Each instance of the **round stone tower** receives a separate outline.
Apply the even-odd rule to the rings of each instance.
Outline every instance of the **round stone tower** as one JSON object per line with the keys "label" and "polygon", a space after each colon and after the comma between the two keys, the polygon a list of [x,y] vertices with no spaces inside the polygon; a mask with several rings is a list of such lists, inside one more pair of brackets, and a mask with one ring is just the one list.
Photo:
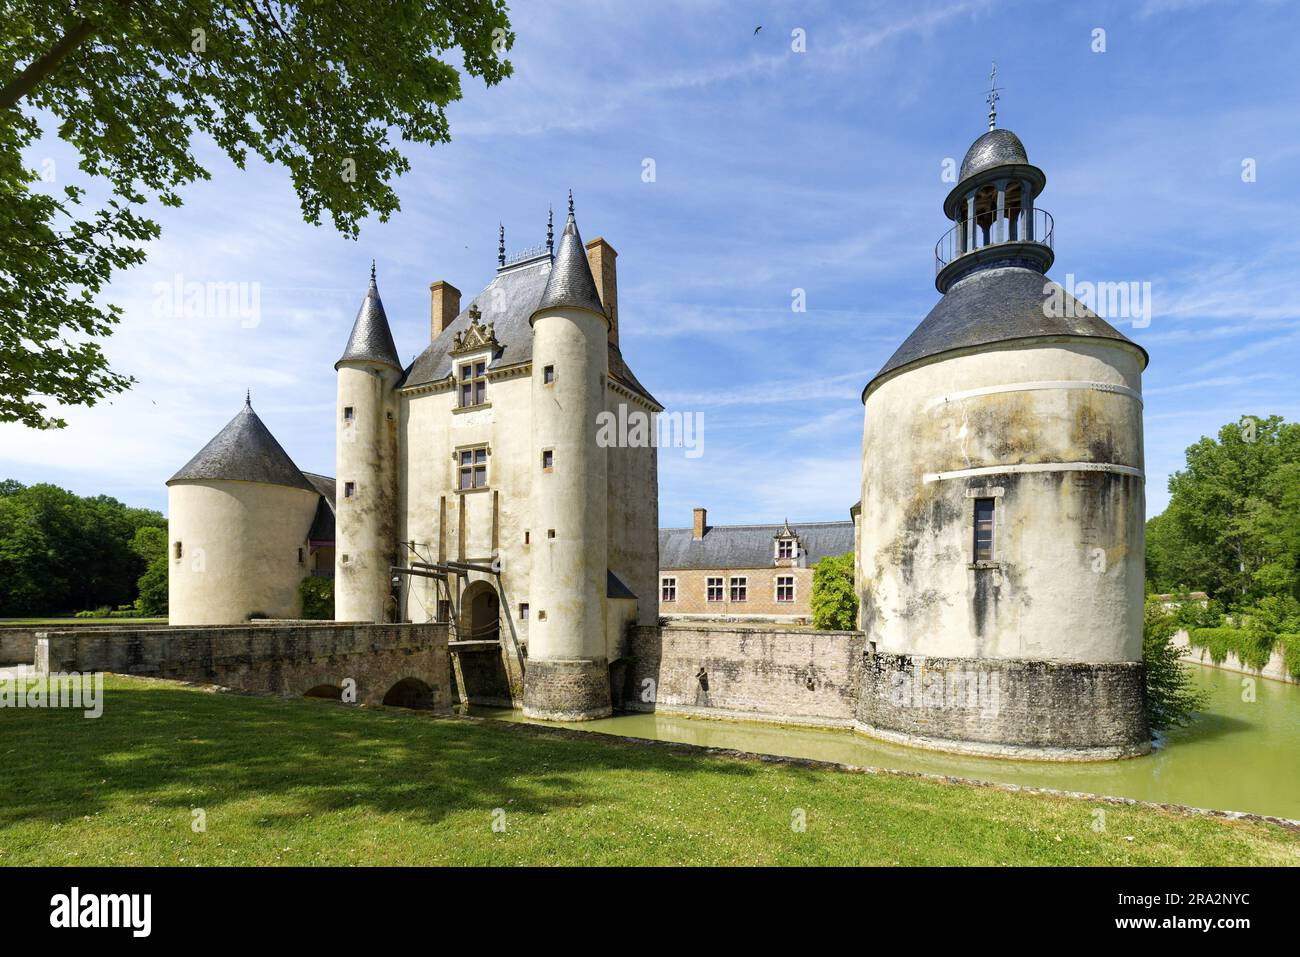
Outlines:
{"label": "round stone tower", "polygon": [[944,749],[1063,760],[1112,758],[1149,750],[1141,662],[1144,556],[1144,488],[1141,380],[1147,353],[1044,276],[1054,259],[1052,218],[1034,205],[1047,180],[1014,133],[992,127],[971,145],[943,211],[954,225],[936,246],[936,287],[943,297],[865,388],[858,580],[860,625],[868,639],[857,725],[871,735]]}
{"label": "round stone tower", "polygon": [[393,620],[396,607],[392,598],[391,567],[397,563],[396,544],[397,402],[395,388],[403,373],[379,293],[372,264],[370,284],[358,314],[345,351],[335,366],[337,374],[336,442],[336,473],[335,616],[338,621],[382,622]]}
{"label": "round stone tower", "polygon": [[308,572],[309,534],[321,495],[295,465],[247,402],[242,410],[168,482],[169,574],[169,623],[176,626],[238,624],[256,617],[297,618],[301,612],[296,585]]}
{"label": "round stone tower", "polygon": [[612,713],[605,639],[605,597],[607,585],[607,451],[596,442],[597,416],[604,408],[604,390],[607,377],[610,323],[600,300],[577,227],[570,198],[569,215],[545,290],[530,320],[533,331],[532,371],[533,465],[532,497],[535,537],[531,558],[529,648],[525,670],[523,708],[526,715],[557,720],[578,720],[602,717]]}

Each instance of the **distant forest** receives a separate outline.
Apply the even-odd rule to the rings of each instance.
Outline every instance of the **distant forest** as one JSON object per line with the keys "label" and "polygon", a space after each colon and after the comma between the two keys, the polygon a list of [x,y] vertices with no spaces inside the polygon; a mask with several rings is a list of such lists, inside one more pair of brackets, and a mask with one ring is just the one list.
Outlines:
{"label": "distant forest", "polygon": [[166,518],[158,511],[129,507],[109,496],[82,497],[51,484],[24,485],[14,480],[0,481],[0,617],[43,616],[98,610],[102,614],[129,606],[135,614],[166,614]]}

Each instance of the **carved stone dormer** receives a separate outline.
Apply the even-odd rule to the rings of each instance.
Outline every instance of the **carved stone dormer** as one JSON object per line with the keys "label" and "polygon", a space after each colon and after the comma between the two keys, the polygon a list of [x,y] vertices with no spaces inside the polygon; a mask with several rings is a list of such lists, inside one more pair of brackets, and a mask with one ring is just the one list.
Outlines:
{"label": "carved stone dormer", "polygon": [[802,552],[797,532],[790,527],[787,518],[774,536],[773,545],[773,554],[774,564],[779,567],[802,567]]}
{"label": "carved stone dormer", "polygon": [[481,323],[481,313],[476,304],[469,306],[468,315],[471,323],[465,330],[454,335],[452,348],[448,351],[451,356],[490,350],[494,356],[501,348],[494,335],[494,323],[490,322],[485,325]]}

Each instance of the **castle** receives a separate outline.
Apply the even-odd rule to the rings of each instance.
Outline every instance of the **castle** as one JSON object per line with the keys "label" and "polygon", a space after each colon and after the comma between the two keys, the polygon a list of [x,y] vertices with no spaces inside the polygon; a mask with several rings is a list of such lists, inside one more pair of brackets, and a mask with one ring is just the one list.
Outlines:
{"label": "castle", "polygon": [[[294,618],[299,580],[333,569],[338,621],[449,622],[454,650],[501,643],[519,653],[504,700],[539,718],[578,719],[607,715],[636,685],[659,690],[626,706],[852,727],[876,737],[947,750],[1069,760],[1119,757],[1149,750],[1142,663],[1144,508],[1141,376],[1147,353],[1045,277],[1054,260],[1052,218],[1035,204],[1047,181],[1014,132],[997,128],[991,112],[989,130],[971,145],[942,208],[952,225],[935,249],[937,304],[863,389],[860,501],[850,511],[859,620],[855,633],[762,632],[760,638],[659,625],[659,600],[678,601],[678,575],[660,578],[655,445],[610,448],[597,434],[603,413],[654,415],[663,409],[630,371],[619,350],[615,252],[603,239],[582,244],[571,205],[561,239],[507,260],[502,242],[496,276],[463,311],[458,290],[443,281],[431,286],[431,342],[411,365],[401,366],[374,277],[337,368],[336,479],[301,473],[248,406],[170,482],[172,624],[235,623],[253,616]],[[668,534],[669,566],[699,573],[705,606],[712,588],[749,589],[749,567],[771,578],[774,603],[782,601],[782,575],[795,587],[794,529],[709,537],[702,510],[693,529]],[[475,657],[458,654],[458,680],[468,685]],[[756,547],[740,558],[722,546],[751,539]]]}
{"label": "castle", "polygon": [[601,412],[652,417],[663,408],[632,374],[619,349],[615,249],[601,238],[582,244],[570,196],[569,216],[557,244],[549,223],[547,244],[507,259],[502,239],[495,278],[462,310],[459,290],[444,281],[432,284],[429,346],[405,369],[400,362],[374,274],[336,369],[336,478],[309,476],[297,469],[249,405],[168,482],[171,535],[170,620],[173,625],[228,624],[254,617],[295,618],[301,611],[296,587],[305,576],[333,568],[336,621],[447,621],[460,645],[508,643],[521,661],[523,710],[536,717],[579,719],[610,714],[610,662],[620,660],[628,624],[657,622],[657,451],[653,443],[612,445],[600,440]]}

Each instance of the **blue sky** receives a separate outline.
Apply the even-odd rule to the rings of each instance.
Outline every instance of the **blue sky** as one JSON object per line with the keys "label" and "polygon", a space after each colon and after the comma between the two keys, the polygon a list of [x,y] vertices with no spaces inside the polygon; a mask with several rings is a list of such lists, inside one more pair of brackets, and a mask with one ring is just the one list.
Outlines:
{"label": "blue sky", "polygon": [[[358,242],[304,223],[285,171],[253,163],[241,172],[212,147],[200,144],[213,178],[185,189],[183,209],[157,211],[163,230],[146,265],[118,275],[106,295],[127,313],[106,349],[115,366],[141,380],[130,393],[93,409],[66,411],[67,430],[43,433],[0,425],[0,477],[49,482],[165,510],[165,480],[239,409],[247,386],[260,415],[302,469],[333,474],[333,363],[342,349],[376,258],[381,292],[404,361],[428,343],[428,283],[445,278],[471,297],[493,276],[499,220],[511,249],[544,241],[547,203],[560,209],[571,186],[584,239],[603,235],[618,249],[622,349],[639,378],[670,408],[704,415],[704,454],[660,450],[660,524],[689,525],[691,506],[707,505],[712,523],[843,520],[857,496],[864,384],[935,303],[932,248],[944,230],[942,169],[985,130],[988,61],[998,60],[999,125],[1016,131],[1049,180],[1039,203],[1056,217],[1056,278],[1152,283],[1150,326],[1123,329],[1152,354],[1144,383],[1149,515],[1167,504],[1166,480],[1193,441],[1246,413],[1299,419],[1300,312],[1295,265],[1300,248],[1300,14],[1286,4],[1164,1],[1113,3],[593,3],[517,5],[513,77],[490,91],[467,79],[465,99],[449,110],[453,143],[409,150],[413,170],[396,184],[404,208],[387,223],[367,222]],[[154,288],[181,275],[187,281],[259,284],[260,321],[158,316]],[[47,138],[31,160],[52,160],[56,184],[84,181],[67,146]],[[806,290],[807,312],[791,311],[794,288]],[[791,51],[793,29],[806,31],[806,53]],[[1242,160],[1255,160],[1256,182],[1242,182]],[[1094,29],[1105,29],[1106,52],[1092,52]],[[655,182],[642,181],[645,159],[655,160]]]}

